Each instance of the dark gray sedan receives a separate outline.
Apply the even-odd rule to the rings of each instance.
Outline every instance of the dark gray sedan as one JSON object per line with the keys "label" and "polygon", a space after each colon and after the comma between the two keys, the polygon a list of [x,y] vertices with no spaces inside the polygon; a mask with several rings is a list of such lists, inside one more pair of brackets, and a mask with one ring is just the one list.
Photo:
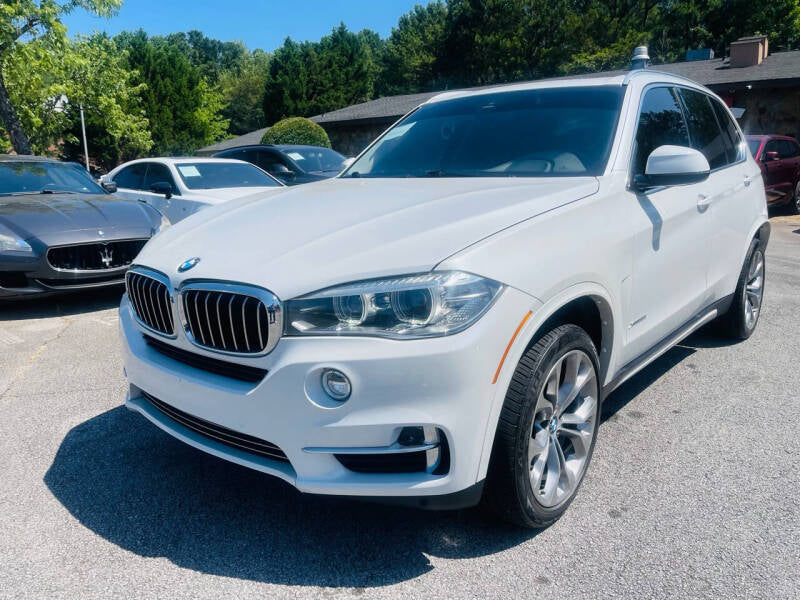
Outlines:
{"label": "dark gray sedan", "polygon": [[0,155],[0,300],[122,284],[127,268],[147,241],[160,230],[169,226],[169,221],[155,209],[142,203],[118,198],[95,182],[88,173],[76,164],[36,157]]}

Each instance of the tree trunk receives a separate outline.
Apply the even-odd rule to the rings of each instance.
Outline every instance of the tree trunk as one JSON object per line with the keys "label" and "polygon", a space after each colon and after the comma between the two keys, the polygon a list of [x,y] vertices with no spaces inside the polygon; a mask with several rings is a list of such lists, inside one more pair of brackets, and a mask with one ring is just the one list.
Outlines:
{"label": "tree trunk", "polygon": [[0,116],[7,131],[15,151],[19,154],[32,154],[29,140],[23,129],[8,95],[4,80],[0,71]]}

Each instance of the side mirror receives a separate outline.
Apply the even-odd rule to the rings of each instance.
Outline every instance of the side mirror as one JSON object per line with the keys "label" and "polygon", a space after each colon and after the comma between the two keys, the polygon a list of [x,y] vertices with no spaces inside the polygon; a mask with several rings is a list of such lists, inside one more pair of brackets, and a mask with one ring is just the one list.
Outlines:
{"label": "side mirror", "polygon": [[665,145],[657,148],[649,155],[644,174],[636,175],[634,182],[635,187],[641,191],[656,187],[683,185],[701,182],[708,178],[710,171],[709,163],[702,153],[694,149],[682,146]]}
{"label": "side mirror", "polygon": [[112,194],[117,192],[118,188],[116,182],[112,181],[102,181],[101,186],[105,191]]}
{"label": "side mirror", "polygon": [[158,194],[163,194],[166,199],[171,199],[173,192],[172,185],[167,182],[154,182],[150,187],[150,192]]}
{"label": "side mirror", "polygon": [[768,151],[763,155],[763,160],[764,162],[768,162],[778,160],[780,159],[779,153],[776,151]]}

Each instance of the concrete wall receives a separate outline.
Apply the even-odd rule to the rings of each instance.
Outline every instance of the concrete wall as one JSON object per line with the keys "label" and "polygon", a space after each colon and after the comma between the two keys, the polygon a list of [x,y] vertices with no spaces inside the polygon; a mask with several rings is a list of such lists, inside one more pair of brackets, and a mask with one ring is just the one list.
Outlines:
{"label": "concrete wall", "polygon": [[331,124],[323,123],[321,124],[328,134],[334,149],[344,155],[350,157],[358,154],[377,137],[382,133],[393,123],[395,119],[388,119],[384,122],[364,124]]}

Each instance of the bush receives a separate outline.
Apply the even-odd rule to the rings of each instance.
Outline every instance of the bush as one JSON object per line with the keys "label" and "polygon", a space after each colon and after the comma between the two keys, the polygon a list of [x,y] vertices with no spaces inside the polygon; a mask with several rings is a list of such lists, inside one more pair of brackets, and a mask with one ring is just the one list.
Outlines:
{"label": "bush", "polygon": [[261,139],[261,143],[266,144],[293,144],[319,146],[328,148],[332,148],[328,135],[321,126],[306,118],[300,117],[294,117],[281,120],[267,130]]}

